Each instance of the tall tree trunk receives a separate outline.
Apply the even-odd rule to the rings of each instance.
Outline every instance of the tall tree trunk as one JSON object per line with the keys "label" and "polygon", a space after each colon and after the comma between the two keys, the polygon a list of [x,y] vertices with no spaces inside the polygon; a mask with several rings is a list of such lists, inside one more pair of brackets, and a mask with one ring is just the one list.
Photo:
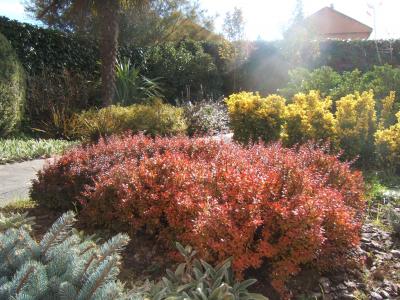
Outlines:
{"label": "tall tree trunk", "polygon": [[113,0],[100,0],[98,3],[98,8],[101,26],[100,39],[100,48],[101,70],[101,78],[102,100],[103,105],[107,106],[112,104],[115,91],[115,70],[117,54],[119,27],[118,23],[119,1]]}

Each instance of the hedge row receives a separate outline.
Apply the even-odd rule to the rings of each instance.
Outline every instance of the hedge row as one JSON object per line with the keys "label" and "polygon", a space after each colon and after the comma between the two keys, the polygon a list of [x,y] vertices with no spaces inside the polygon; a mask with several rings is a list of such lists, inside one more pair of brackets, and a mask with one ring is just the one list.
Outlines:
{"label": "hedge row", "polygon": [[344,150],[343,156],[349,159],[359,158],[359,163],[364,167],[374,167],[377,150],[380,166],[391,166],[391,170],[400,171],[400,165],[396,159],[399,155],[395,152],[400,148],[400,142],[397,130],[400,123],[396,124],[396,113],[398,109],[395,105],[395,92],[377,102],[372,91],[368,92],[350,94],[333,103],[330,97],[323,98],[318,91],[312,91],[308,93],[297,93],[288,103],[284,97],[276,95],[271,95],[267,97],[262,97],[257,93],[243,92],[229,96],[226,100],[230,121],[230,126],[234,133],[234,139],[243,143],[250,143],[262,140],[266,143],[281,140],[286,145],[291,146],[305,143],[311,140],[330,143],[333,149]]}
{"label": "hedge row", "polygon": [[[275,92],[277,88],[284,87],[288,79],[287,74],[288,70],[301,66],[315,68],[326,65],[337,71],[343,71],[356,69],[367,71],[375,65],[389,64],[395,66],[400,65],[400,40],[386,41],[332,41],[319,42],[305,42],[293,49],[288,49],[284,42],[254,42],[247,44],[248,54],[240,64],[234,64],[240,69],[233,71],[233,65],[227,60],[221,59],[219,52],[220,45],[214,42],[190,42],[184,41],[176,44],[170,43],[144,48],[126,47],[120,46],[120,56],[129,58],[148,78],[161,77],[165,79],[166,94],[167,98],[193,98],[233,93],[232,78],[235,72],[238,81],[237,88],[244,90],[257,90],[263,93]],[[65,70],[94,75],[98,70],[99,51],[96,41],[72,35],[65,35],[56,31],[43,28],[10,20],[4,17],[0,17],[0,30],[11,42],[27,71],[34,74],[42,72],[45,68],[58,72]]]}

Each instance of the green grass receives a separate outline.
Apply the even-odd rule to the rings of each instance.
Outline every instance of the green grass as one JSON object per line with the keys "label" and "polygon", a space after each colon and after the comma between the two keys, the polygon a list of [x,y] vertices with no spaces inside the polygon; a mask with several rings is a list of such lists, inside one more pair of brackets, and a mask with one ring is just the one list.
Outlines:
{"label": "green grass", "polygon": [[13,139],[0,139],[0,164],[3,164],[12,162],[25,161],[40,158],[47,158],[53,155],[61,154],[67,149],[78,143],[64,140],[44,139],[11,138]]}

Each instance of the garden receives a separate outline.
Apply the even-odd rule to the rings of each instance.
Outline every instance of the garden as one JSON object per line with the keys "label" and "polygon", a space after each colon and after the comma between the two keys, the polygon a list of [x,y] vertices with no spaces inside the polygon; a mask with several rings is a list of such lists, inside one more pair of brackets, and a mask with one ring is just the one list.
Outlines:
{"label": "garden", "polygon": [[[242,299],[397,299],[400,295],[400,72],[397,56],[381,57],[383,63],[377,63],[371,41],[329,41],[319,43],[319,55],[306,57],[308,44],[303,45],[301,64],[285,51],[282,43],[255,42],[248,46],[250,55],[227,56],[238,44],[224,40],[178,40],[137,47],[125,44],[104,47],[104,40],[21,23],[0,16],[0,165],[47,158],[46,165],[35,176],[29,191],[29,197],[0,208],[0,299]],[[359,51],[372,53],[362,59],[349,59],[349,52],[356,58]],[[106,53],[115,53],[111,64]]]}

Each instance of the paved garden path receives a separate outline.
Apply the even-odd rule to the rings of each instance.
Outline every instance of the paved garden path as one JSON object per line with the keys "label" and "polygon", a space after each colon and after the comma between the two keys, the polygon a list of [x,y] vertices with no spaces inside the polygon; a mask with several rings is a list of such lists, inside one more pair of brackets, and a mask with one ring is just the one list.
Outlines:
{"label": "paved garden path", "polygon": [[31,180],[35,178],[37,173],[43,166],[46,160],[44,159],[39,159],[25,162],[8,164],[4,165],[0,165],[0,207],[4,206],[14,201],[27,198],[29,193],[29,189],[31,184]]}

